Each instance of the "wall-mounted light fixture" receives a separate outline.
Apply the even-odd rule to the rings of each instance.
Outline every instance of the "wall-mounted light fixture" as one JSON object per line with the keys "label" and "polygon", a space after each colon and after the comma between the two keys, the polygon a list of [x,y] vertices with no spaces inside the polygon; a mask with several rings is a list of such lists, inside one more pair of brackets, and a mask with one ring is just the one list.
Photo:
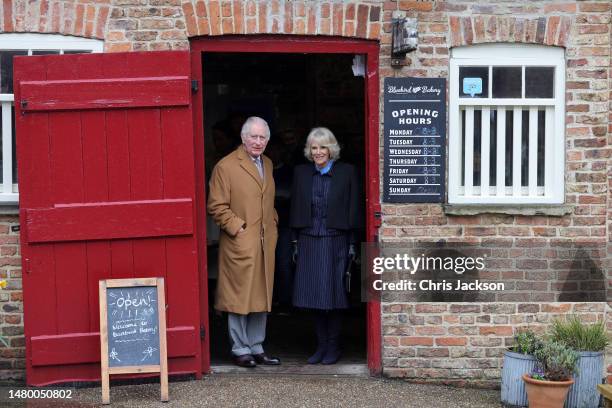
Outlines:
{"label": "wall-mounted light fixture", "polygon": [[418,44],[417,18],[394,18],[392,21],[392,59],[399,59],[405,57],[405,54],[416,49]]}

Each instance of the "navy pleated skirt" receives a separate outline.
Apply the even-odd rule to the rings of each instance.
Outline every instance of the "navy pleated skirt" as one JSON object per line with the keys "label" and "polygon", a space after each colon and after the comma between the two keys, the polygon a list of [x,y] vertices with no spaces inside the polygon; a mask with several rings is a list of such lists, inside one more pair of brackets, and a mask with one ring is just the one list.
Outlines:
{"label": "navy pleated skirt", "polygon": [[294,280],[293,305],[301,308],[325,310],[348,308],[349,304],[347,294],[344,287],[344,274],[347,268],[349,239],[347,235],[327,236],[312,236],[300,233],[298,243],[298,257]]}

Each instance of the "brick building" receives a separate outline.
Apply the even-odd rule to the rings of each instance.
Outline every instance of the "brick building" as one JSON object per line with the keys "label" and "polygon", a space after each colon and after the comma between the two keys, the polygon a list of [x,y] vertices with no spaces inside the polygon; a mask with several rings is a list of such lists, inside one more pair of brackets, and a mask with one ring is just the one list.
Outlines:
{"label": "brick building", "polygon": [[[75,0],[3,1],[0,6],[0,69],[2,73],[3,178],[0,198],[3,202],[0,230],[0,277],[8,279],[9,287],[0,293],[0,328],[11,347],[0,347],[0,379],[25,379],[26,345],[23,321],[37,316],[24,315],[19,231],[13,228],[20,224],[18,184],[11,136],[12,83],[5,71],[11,69],[11,56],[21,55],[180,50],[201,50],[222,39],[248,42],[252,38],[289,43],[295,38],[328,39],[341,48],[343,39],[378,49],[376,66],[371,57],[366,71],[380,80],[375,89],[383,90],[384,77],[446,78],[448,93],[448,169],[444,204],[384,204],[377,185],[383,185],[383,94],[372,104],[380,110],[360,113],[375,131],[364,137],[358,160],[372,162],[377,172],[366,172],[365,185],[376,184],[376,190],[366,187],[369,241],[376,235],[381,242],[409,243],[419,239],[454,239],[496,250],[495,263],[489,266],[493,278],[511,280],[516,290],[528,295],[485,303],[416,303],[388,300],[368,307],[368,331],[379,339],[367,348],[382,346],[373,364],[387,376],[411,379],[494,385],[499,381],[502,354],[517,330],[528,326],[543,329],[557,316],[576,313],[585,321],[603,320],[612,331],[612,311],[605,301],[583,302],[561,301],[547,295],[529,296],[552,270],[568,271],[553,248],[569,244],[586,248],[602,272],[609,297],[612,265],[612,124],[611,5],[609,1],[328,1]],[[483,133],[491,147],[493,133],[482,119],[484,112],[498,111],[494,124],[502,128],[501,110],[506,124],[515,121],[506,143],[527,115],[533,123],[540,117],[542,141],[550,134],[549,142],[534,140],[532,146],[546,146],[540,170],[521,175],[519,169],[538,162],[537,154],[521,156],[521,142],[506,163],[516,169],[512,175],[484,171],[487,162],[493,170],[494,154],[485,154]],[[506,104],[504,90],[496,90],[495,75],[513,75],[503,70],[512,58],[518,59],[526,82],[530,71],[536,75],[531,83],[548,83],[551,95],[532,95],[531,101],[526,91],[510,97],[517,100]],[[491,86],[489,106],[470,104],[452,94],[458,85],[463,67],[487,67],[480,79]],[[417,18],[418,48],[391,64],[391,24],[394,17]],[[477,124],[482,151],[476,177],[464,176],[476,168],[465,164],[465,137]],[[340,59],[329,62],[282,60],[302,75],[300,64],[313,64],[315,72],[335,72],[328,66],[343,63]],[[325,95],[342,103],[361,103],[364,97],[340,90],[341,95]],[[211,57],[212,77],[229,67]],[[380,156],[373,159],[365,143],[380,147]],[[226,88],[220,79],[215,85],[219,99],[225,95]],[[612,381],[612,359],[607,355],[608,382]],[[310,107],[309,115],[323,121],[323,114]],[[213,129],[204,114],[204,134]],[[63,335],[61,329],[37,335]],[[499,183],[510,190],[497,195]],[[239,66],[243,58],[227,57]],[[315,124],[307,121],[295,127],[302,128]],[[552,67],[555,73],[537,70]]]}

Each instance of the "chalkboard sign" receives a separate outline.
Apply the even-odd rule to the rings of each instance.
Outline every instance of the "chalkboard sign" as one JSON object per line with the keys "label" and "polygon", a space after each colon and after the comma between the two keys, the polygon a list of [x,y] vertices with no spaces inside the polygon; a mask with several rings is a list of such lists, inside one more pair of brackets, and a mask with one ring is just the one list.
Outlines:
{"label": "chalkboard sign", "polygon": [[161,372],[162,401],[168,401],[167,380],[167,365],[164,288],[164,278],[103,280],[99,282],[100,300],[100,323],[103,403],[110,403],[109,374]]}
{"label": "chalkboard sign", "polygon": [[109,367],[148,365],[159,365],[159,319],[157,309],[157,288],[150,286],[129,287],[108,288],[106,293],[107,309],[109,361]]}
{"label": "chalkboard sign", "polygon": [[436,203],[444,201],[445,182],[446,118],[446,83],[444,78],[385,78],[384,87],[384,164],[383,201],[391,203]]}

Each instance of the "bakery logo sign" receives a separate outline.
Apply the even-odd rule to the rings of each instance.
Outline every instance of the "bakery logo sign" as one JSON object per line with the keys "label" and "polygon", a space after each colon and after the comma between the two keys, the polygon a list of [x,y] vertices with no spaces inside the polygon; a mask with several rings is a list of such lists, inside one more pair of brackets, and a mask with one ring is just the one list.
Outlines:
{"label": "bakery logo sign", "polygon": [[433,86],[410,86],[407,88],[403,86],[399,86],[389,85],[387,88],[387,93],[390,94],[434,94],[437,96],[439,96],[442,90]]}

